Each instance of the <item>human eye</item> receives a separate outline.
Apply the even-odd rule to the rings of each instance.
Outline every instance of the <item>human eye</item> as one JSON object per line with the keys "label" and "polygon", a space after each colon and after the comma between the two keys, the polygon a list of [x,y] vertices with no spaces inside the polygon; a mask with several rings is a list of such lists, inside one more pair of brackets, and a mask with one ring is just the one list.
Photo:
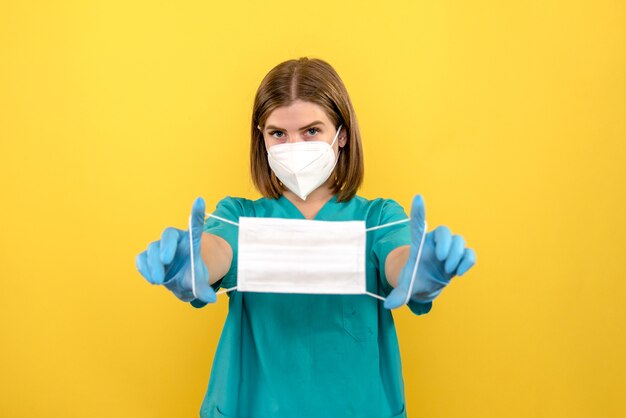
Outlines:
{"label": "human eye", "polygon": [[284,132],[277,130],[272,130],[274,131],[270,131],[269,134],[270,136],[276,139],[280,139],[284,138]]}
{"label": "human eye", "polygon": [[307,130],[307,134],[309,134],[311,136],[316,136],[320,131],[320,129],[315,127],[313,127],[308,129]]}

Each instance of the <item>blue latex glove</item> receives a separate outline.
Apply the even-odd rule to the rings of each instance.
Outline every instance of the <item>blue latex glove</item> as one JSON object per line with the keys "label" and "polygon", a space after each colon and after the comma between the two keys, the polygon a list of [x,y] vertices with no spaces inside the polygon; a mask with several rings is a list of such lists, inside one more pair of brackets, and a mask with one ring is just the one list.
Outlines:
{"label": "blue latex glove", "polygon": [[[465,240],[459,235],[452,235],[448,227],[440,226],[433,231],[426,234],[416,275],[409,299],[414,302],[427,303],[435,299],[448,284],[455,275],[461,276],[471,268],[476,262],[476,257],[473,250],[465,247]],[[401,271],[398,281],[398,285],[388,296],[384,303],[384,308],[391,309],[399,307],[406,303],[418,253],[425,226],[425,211],[423,199],[420,194],[413,199],[411,214],[411,246],[408,261]]]}
{"label": "blue latex glove", "polygon": [[194,202],[190,221],[190,227],[193,233],[193,250],[195,273],[195,287],[192,283],[190,251],[190,240],[189,231],[182,230],[171,227],[166,228],[162,234],[161,239],[150,244],[147,250],[139,254],[136,259],[136,266],[140,273],[152,284],[163,285],[183,301],[190,302],[196,306],[216,302],[216,295],[209,283],[209,277],[207,268],[200,254],[200,246],[203,230],[205,214],[205,201],[200,197]]}

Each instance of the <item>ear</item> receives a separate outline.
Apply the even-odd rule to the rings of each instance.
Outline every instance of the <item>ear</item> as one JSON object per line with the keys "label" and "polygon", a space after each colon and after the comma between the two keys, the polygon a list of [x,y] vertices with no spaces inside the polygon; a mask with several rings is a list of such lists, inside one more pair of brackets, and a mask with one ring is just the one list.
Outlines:
{"label": "ear", "polygon": [[347,132],[345,128],[346,127],[342,127],[340,133],[339,132],[338,143],[339,147],[342,148],[346,145],[347,141]]}

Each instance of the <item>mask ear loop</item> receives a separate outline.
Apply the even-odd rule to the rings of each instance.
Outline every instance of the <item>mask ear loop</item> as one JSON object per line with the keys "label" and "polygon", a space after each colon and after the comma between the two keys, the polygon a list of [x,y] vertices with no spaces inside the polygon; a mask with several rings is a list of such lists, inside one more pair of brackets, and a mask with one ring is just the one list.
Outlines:
{"label": "mask ear loop", "polygon": [[337,140],[339,135],[339,133],[343,125],[341,123],[338,128],[332,143],[330,144],[331,148]]}
{"label": "mask ear loop", "polygon": [[[416,258],[415,265],[413,270],[411,279],[407,293],[407,297],[404,303],[405,305],[409,303],[414,285],[419,264],[421,257],[423,246],[425,241],[425,237],[427,229],[427,224],[424,220],[424,226],[421,239],[420,240],[420,244]],[[409,222],[412,219],[408,218],[407,219],[396,221],[366,229],[366,233],[367,232],[384,228],[403,223]],[[383,301],[386,299],[381,296],[367,291],[366,290],[365,294]]]}

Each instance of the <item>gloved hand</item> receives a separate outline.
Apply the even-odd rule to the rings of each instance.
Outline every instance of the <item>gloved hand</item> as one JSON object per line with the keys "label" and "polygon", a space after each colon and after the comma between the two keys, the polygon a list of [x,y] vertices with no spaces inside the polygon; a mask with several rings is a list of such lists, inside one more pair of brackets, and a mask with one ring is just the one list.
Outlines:
{"label": "gloved hand", "polygon": [[425,211],[423,199],[420,194],[413,199],[411,214],[411,241],[410,254],[407,262],[401,271],[398,281],[398,286],[389,294],[384,303],[384,308],[391,309],[399,307],[408,302],[407,297],[410,291],[410,300],[422,303],[430,302],[436,298],[455,275],[461,276],[471,268],[476,262],[476,257],[473,250],[465,247],[464,239],[459,235],[452,235],[448,227],[440,226],[425,235],[422,251],[413,287],[409,289],[414,272],[417,256],[425,226]]}
{"label": "gloved hand", "polygon": [[136,259],[136,266],[140,273],[152,284],[162,284],[182,301],[189,302],[198,299],[204,303],[212,303],[216,301],[216,295],[209,283],[208,270],[200,254],[200,244],[203,231],[205,212],[205,201],[201,198],[197,198],[193,205],[190,224],[193,234],[193,252],[195,272],[195,287],[192,282],[190,251],[190,240],[189,231],[182,230],[171,227],[166,228],[162,234],[160,241],[151,242],[147,250],[139,254]]}

